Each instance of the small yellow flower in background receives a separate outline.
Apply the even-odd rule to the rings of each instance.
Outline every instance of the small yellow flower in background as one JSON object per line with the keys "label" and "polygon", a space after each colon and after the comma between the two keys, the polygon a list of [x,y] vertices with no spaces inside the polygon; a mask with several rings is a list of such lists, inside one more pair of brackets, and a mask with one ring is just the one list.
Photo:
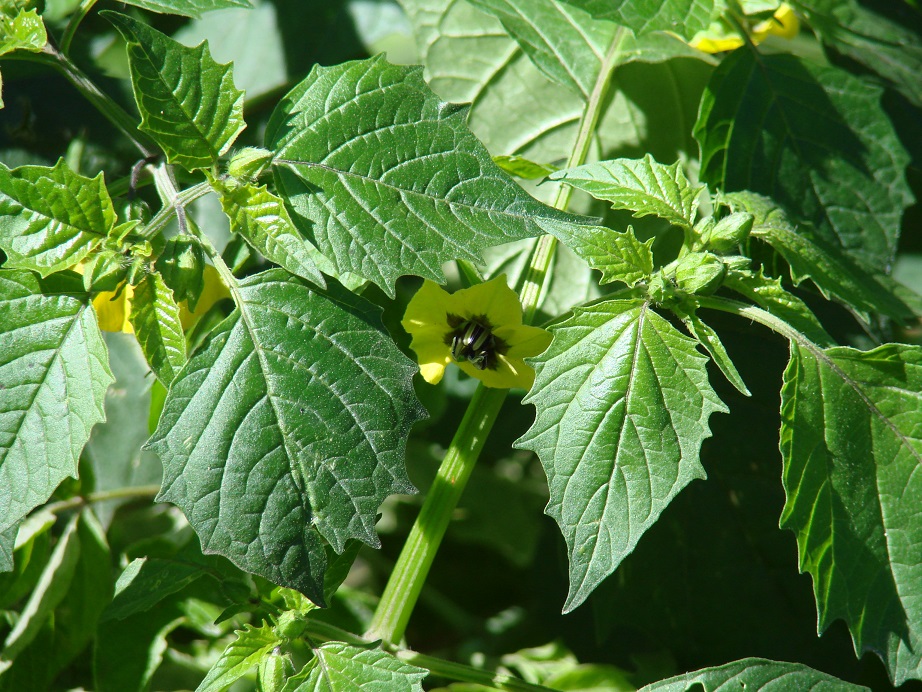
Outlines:
{"label": "small yellow flower in background", "polygon": [[[787,3],[782,3],[772,17],[753,26],[750,35],[751,40],[756,44],[760,43],[769,35],[774,35],[788,39],[794,38],[799,32],[800,22],[792,8]],[[706,30],[698,33],[691,41],[689,45],[707,53],[716,53],[734,50],[744,44],[743,39],[730,27],[717,22]]]}
{"label": "small yellow flower in background", "polygon": [[450,294],[432,281],[426,281],[409,303],[402,324],[412,338],[411,347],[417,356],[423,378],[431,384],[438,384],[448,364],[454,362],[467,374],[482,381],[485,386],[499,388],[521,387],[528,390],[534,382],[534,370],[522,359],[542,354],[553,339],[548,331],[522,324],[522,310],[517,295],[508,287],[504,274],[491,280]]}

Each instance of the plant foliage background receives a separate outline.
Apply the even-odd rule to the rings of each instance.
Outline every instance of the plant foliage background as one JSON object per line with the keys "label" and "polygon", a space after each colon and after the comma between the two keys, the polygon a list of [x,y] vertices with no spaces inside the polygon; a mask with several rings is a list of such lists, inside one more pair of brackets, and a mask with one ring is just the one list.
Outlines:
{"label": "plant foliage background", "polygon": [[[3,0],[0,20],[0,689],[168,690],[538,689],[715,689],[722,685],[900,689],[922,688],[922,252],[918,198],[922,185],[922,13],[916,1],[730,0],[134,0],[125,2]],[[530,392],[485,389],[452,367],[437,387],[422,382],[400,318],[424,278],[455,290],[502,274],[522,299],[526,320],[552,333]]]}

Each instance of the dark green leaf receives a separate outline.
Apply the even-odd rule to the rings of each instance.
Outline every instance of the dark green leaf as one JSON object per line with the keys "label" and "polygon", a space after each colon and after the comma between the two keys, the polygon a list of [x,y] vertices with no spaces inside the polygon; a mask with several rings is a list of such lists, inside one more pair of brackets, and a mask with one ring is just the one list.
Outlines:
{"label": "dark green leaf", "polygon": [[219,65],[211,58],[206,41],[194,48],[188,48],[143,23],[118,13],[106,11],[104,15],[123,35],[127,43],[134,95],[142,117],[141,130],[148,133],[165,151],[168,161],[190,170],[211,167],[230,146],[245,126],[242,115],[244,93],[234,87],[231,65]]}
{"label": "dark green leaf", "polygon": [[581,8],[598,18],[613,21],[629,28],[638,35],[653,31],[670,31],[686,38],[691,38],[698,32],[708,27],[715,13],[716,0],[563,0],[568,3]]}
{"label": "dark green leaf", "polygon": [[120,575],[115,585],[115,593],[103,617],[103,621],[114,620],[122,620],[137,613],[147,611],[167,597],[208,573],[207,568],[203,565],[185,561],[146,557],[133,560]]}
{"label": "dark green leaf", "polygon": [[695,341],[681,334],[643,301],[610,301],[575,310],[575,315],[551,328],[555,338],[547,352],[535,360],[536,382],[525,401],[536,404],[536,424],[515,444],[538,453],[548,477],[551,497],[546,512],[558,522],[566,540],[570,562],[570,590],[564,610],[569,611],[581,604],[599,583],[615,569],[669,503],[693,479],[706,477],[697,456],[702,441],[710,435],[708,420],[710,413],[727,410],[707,383],[706,358],[695,350]]}
{"label": "dark green leaf", "polygon": [[[78,458],[94,424],[103,420],[103,404],[106,391],[113,378],[108,366],[106,349],[93,310],[85,300],[54,290],[67,280],[54,277],[44,287],[32,273],[2,269],[0,273],[0,389],[3,393],[0,423],[0,532],[18,523],[29,511],[46,500],[65,477],[77,475]],[[79,276],[72,275],[68,288],[80,290]]]}
{"label": "dark green leaf", "polygon": [[318,252],[296,229],[281,198],[269,192],[266,187],[247,184],[226,185],[221,185],[220,194],[222,207],[230,220],[232,230],[237,232],[255,249],[268,259],[295,274],[321,287],[325,287],[325,281],[313,259]]}
{"label": "dark green leaf", "polygon": [[439,101],[423,80],[421,68],[390,65],[380,57],[326,68],[318,67],[282,100],[269,123],[266,135],[268,146],[276,150],[274,165],[279,190],[294,210],[293,220],[340,272],[352,272],[369,279],[393,296],[393,282],[401,275],[413,273],[443,283],[442,263],[453,259],[478,260],[480,249],[542,233],[536,219],[575,221],[579,219],[539,203],[499,169],[465,124],[466,109]]}
{"label": "dark green leaf", "polygon": [[173,298],[172,292],[164,283],[159,273],[153,272],[145,276],[135,289],[131,304],[130,320],[146,358],[155,374],[165,387],[169,387],[180,369],[186,363],[186,343],[181,324],[179,307]]}
{"label": "dark green leaf", "polygon": [[616,26],[613,22],[594,19],[584,11],[558,0],[471,0],[473,5],[497,17],[508,32],[540,70],[551,79],[576,91],[584,100],[588,100],[600,72],[602,61],[614,37]]}
{"label": "dark green leaf", "polygon": [[791,212],[815,225],[824,240],[879,270],[887,271],[895,253],[903,211],[913,199],[903,173],[909,159],[880,105],[881,89],[838,69],[806,62],[786,53],[761,55],[743,47],[727,57],[715,71],[702,103],[694,134],[701,146],[701,177],[707,184],[725,191],[749,190],[770,196]]}
{"label": "dark green leaf", "polygon": [[611,202],[613,209],[630,209],[635,217],[654,215],[664,219],[676,226],[690,231],[694,225],[698,206],[698,198],[704,186],[690,184],[678,162],[668,166],[657,162],[648,154],[641,160],[623,159],[593,163],[553,173],[548,177],[552,180],[561,180],[574,187],[584,190],[598,199]]}
{"label": "dark green leaf", "polygon": [[793,345],[782,389],[781,451],[784,463],[783,480],[787,499],[780,524],[797,535],[801,569],[813,577],[820,633],[839,617],[847,623],[859,655],[869,650],[879,654],[896,685],[922,674],[922,555],[918,549],[922,539],[922,516],[917,509],[922,501],[922,425],[922,348],[891,343],[867,352],[841,347],[822,351]]}
{"label": "dark green leaf", "polygon": [[6,267],[31,269],[45,276],[72,266],[88,255],[112,230],[117,219],[101,173],[92,179],[75,174],[61,158],[54,167],[24,166],[10,170],[0,164],[0,246],[7,255]]}
{"label": "dark green leaf", "polygon": [[161,499],[178,504],[201,537],[204,551],[223,555],[242,568],[303,592],[317,603],[324,603],[322,587],[326,561],[321,535],[340,553],[350,537],[377,546],[374,528],[380,503],[391,493],[412,491],[402,464],[408,429],[423,415],[410,382],[416,368],[390,341],[372,305],[341,290],[329,294],[319,293],[279,269],[248,278],[239,289],[238,309],[213,332],[209,342],[191,358],[170,388],[158,428],[149,445],[164,462],[165,476]]}
{"label": "dark green leaf", "polygon": [[257,628],[247,624],[243,630],[236,631],[237,637],[225,650],[196,690],[196,692],[220,692],[260,664],[262,660],[270,655],[273,649],[284,641],[275,632],[273,626],[267,625]]}
{"label": "dark green leaf", "polygon": [[898,90],[918,107],[922,107],[922,40],[916,32],[866,8],[854,0],[792,0],[791,4],[803,15],[825,44],[834,50],[862,64],[893,84]]}
{"label": "dark green leaf", "polygon": [[358,692],[371,686],[395,692],[422,692],[422,681],[428,674],[427,670],[403,662],[391,654],[376,648],[363,648],[340,642],[327,642],[314,649],[315,659],[307,664],[303,671],[289,680],[284,692]]}
{"label": "dark green leaf", "polygon": [[816,692],[858,692],[867,688],[847,682],[797,663],[777,662],[764,659],[749,658],[717,667],[700,670],[664,680],[643,687],[639,692],[685,692],[691,689],[699,689],[703,692],[714,692],[735,687],[743,688],[749,692],[758,692],[762,690],[810,690]]}
{"label": "dark green leaf", "polygon": [[153,12],[168,14],[174,14],[189,17],[199,17],[202,13],[225,8],[240,7],[248,8],[253,7],[248,0],[124,0],[124,4],[131,5]]}

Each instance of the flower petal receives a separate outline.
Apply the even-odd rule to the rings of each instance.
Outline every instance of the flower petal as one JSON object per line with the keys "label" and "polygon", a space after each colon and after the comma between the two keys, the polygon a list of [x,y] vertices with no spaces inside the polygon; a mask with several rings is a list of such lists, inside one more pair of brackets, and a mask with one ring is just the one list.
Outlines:
{"label": "flower petal", "polygon": [[469,375],[480,380],[485,386],[495,388],[517,388],[530,389],[534,381],[534,370],[519,358],[509,358],[503,355],[498,355],[496,367],[492,369],[480,370],[476,368],[469,362],[461,362],[457,363],[462,370]]}
{"label": "flower petal", "polygon": [[438,285],[427,279],[410,301],[401,323],[405,330],[412,335],[427,327],[438,327],[443,333],[448,329],[447,314],[451,296]]}
{"label": "flower petal", "polygon": [[541,328],[524,325],[508,327],[501,327],[494,330],[495,336],[504,341],[509,346],[505,356],[512,358],[521,358],[537,356],[544,352],[552,341],[552,335],[547,331]]}
{"label": "flower petal", "polygon": [[450,311],[466,318],[483,315],[487,318],[492,326],[503,325],[513,325],[522,323],[522,309],[517,296],[508,285],[504,273],[489,281],[458,291],[451,295]]}

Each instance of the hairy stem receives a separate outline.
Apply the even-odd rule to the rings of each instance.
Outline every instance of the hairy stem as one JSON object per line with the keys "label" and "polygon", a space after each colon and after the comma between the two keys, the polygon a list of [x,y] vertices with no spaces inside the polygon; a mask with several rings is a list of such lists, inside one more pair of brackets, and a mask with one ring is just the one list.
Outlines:
{"label": "hairy stem", "polygon": [[[489,389],[481,384],[476,391],[460,424],[387,583],[367,633],[367,637],[397,643],[403,638],[406,628],[442,539],[469,477],[509,390]],[[576,142],[568,162],[568,167],[579,165],[586,159],[612,74],[619,60],[625,31],[619,27],[604,59],[596,83],[584,109]],[[533,320],[556,248],[557,240],[549,235],[538,240],[531,256],[528,271],[520,295],[526,324]],[[571,187],[560,185],[553,205],[558,209],[565,210],[570,201]]]}

